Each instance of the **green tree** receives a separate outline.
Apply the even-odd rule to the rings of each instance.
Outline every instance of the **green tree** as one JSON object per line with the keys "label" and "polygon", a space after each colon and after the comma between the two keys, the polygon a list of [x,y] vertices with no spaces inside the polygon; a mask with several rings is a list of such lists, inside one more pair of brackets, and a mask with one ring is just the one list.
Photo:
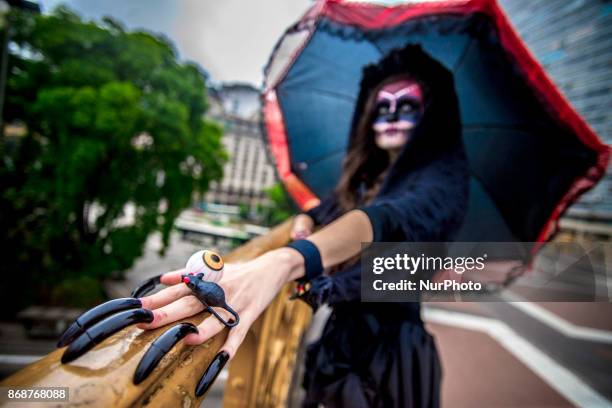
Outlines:
{"label": "green tree", "polygon": [[101,281],[129,268],[142,252],[147,237],[154,231],[161,231],[165,249],[175,219],[182,209],[190,205],[193,195],[206,190],[210,181],[221,178],[225,155],[220,140],[222,132],[219,126],[202,118],[206,108],[205,76],[194,64],[178,62],[176,51],[168,40],[148,33],[127,31],[116,21],[105,19],[100,23],[87,22],[65,8],[59,8],[51,16],[14,12],[10,13],[11,41],[6,102],[4,113],[5,123],[21,123],[25,134],[16,138],[2,135],[0,173],[2,188],[0,203],[0,227],[2,231],[1,293],[3,309],[13,311],[29,302],[90,305],[101,300]]}
{"label": "green tree", "polygon": [[296,211],[294,203],[289,197],[280,183],[276,183],[264,191],[270,203],[266,205],[260,205],[257,209],[263,223],[270,226],[274,226],[281,223],[294,215]]}

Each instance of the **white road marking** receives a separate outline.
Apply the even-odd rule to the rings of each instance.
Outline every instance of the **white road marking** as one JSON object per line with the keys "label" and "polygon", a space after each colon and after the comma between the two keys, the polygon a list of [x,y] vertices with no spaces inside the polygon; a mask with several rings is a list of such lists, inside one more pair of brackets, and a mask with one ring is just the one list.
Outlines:
{"label": "white road marking", "polygon": [[44,357],[45,356],[29,355],[12,355],[0,354],[0,364],[21,365],[27,365],[32,363]]}
{"label": "white road marking", "polygon": [[483,332],[487,334],[501,344],[504,348],[541,378],[550,386],[572,403],[581,407],[612,407],[612,403],[570,371],[558,363],[513,330],[506,324],[498,320],[464,313],[424,307],[423,314],[425,321],[455,327]]}
{"label": "white road marking", "polygon": [[605,343],[612,343],[612,331],[605,330],[588,327],[580,326],[568,321],[548,310],[534,303],[528,301],[516,294],[504,294],[503,296],[508,302],[508,304],[522,311],[537,320],[558,331],[567,337],[583,340]]}

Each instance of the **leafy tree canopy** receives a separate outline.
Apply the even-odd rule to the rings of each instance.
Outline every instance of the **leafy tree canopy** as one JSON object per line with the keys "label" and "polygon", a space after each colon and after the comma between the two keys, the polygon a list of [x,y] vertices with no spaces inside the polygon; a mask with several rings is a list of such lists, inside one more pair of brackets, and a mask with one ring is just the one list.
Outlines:
{"label": "leafy tree canopy", "polygon": [[65,8],[59,8],[50,16],[13,11],[9,16],[11,39],[4,123],[20,123],[25,134],[18,136],[2,136],[0,174],[2,189],[0,204],[0,222],[3,258],[1,265],[2,304],[12,310],[29,302],[91,304],[100,300],[102,280],[130,267],[143,250],[146,239],[153,231],[160,231],[166,246],[173,223],[179,212],[190,204],[194,193],[206,190],[210,181],[221,177],[225,155],[220,141],[222,129],[202,117],[206,109],[205,77],[195,64],[178,62],[176,51],[166,39],[147,33],[126,31],[117,21],[105,19],[100,23],[87,22]]}

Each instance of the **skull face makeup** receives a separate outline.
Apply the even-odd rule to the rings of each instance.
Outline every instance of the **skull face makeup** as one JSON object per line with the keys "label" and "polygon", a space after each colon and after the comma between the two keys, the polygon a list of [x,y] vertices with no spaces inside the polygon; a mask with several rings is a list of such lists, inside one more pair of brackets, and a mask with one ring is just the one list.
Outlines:
{"label": "skull face makeup", "polygon": [[418,82],[408,79],[403,79],[387,84],[380,89],[377,95],[375,109],[376,111],[374,121],[372,126],[376,136],[375,140],[378,147],[384,150],[400,150],[408,141],[412,130],[419,122],[424,111],[423,100],[423,92],[421,87]]}

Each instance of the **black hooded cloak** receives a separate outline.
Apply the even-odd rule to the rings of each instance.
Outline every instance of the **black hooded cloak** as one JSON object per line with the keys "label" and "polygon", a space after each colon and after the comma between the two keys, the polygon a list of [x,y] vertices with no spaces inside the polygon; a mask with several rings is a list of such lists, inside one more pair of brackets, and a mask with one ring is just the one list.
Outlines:
{"label": "black hooded cloak", "polygon": [[[304,298],[314,309],[326,302],[334,309],[320,340],[308,347],[304,385],[307,394],[303,406],[366,407],[438,407],[441,370],[433,338],[424,330],[418,303],[360,303],[361,264],[356,263],[330,276],[323,275],[311,280],[311,288]],[[417,45],[409,45],[392,51],[379,62],[364,69],[361,86],[352,121],[351,141],[370,93],[384,80],[392,75],[410,73],[427,85],[429,101],[421,121],[386,177],[376,197],[360,209],[366,213],[372,223],[375,241],[438,242],[451,241],[459,229],[467,208],[469,178],[467,162],[462,142],[459,110],[452,74]],[[343,214],[336,196],[332,194],[308,213],[318,225],[326,225]]]}

